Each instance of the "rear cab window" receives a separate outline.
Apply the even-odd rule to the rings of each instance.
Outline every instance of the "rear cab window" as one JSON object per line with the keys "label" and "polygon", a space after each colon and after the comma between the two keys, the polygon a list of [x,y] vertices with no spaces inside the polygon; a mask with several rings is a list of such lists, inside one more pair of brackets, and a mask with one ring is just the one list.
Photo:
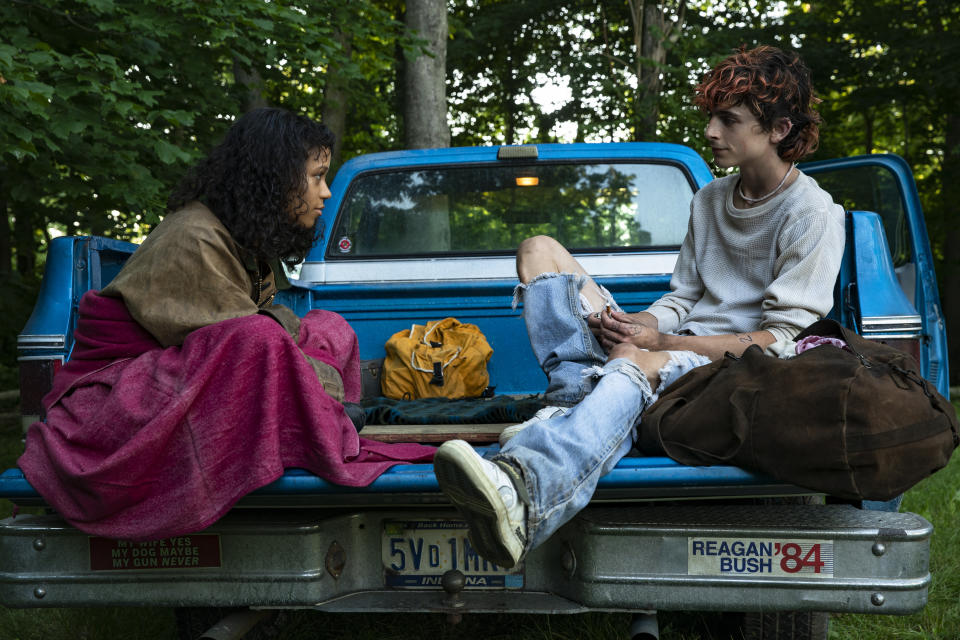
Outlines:
{"label": "rear cab window", "polygon": [[339,211],[326,254],[327,261],[380,258],[444,257],[512,254],[523,239],[536,235],[551,235],[573,252],[622,252],[677,249],[685,236],[694,189],[692,180],[678,164],[652,162],[522,163],[517,162],[378,171],[359,175],[352,182]]}

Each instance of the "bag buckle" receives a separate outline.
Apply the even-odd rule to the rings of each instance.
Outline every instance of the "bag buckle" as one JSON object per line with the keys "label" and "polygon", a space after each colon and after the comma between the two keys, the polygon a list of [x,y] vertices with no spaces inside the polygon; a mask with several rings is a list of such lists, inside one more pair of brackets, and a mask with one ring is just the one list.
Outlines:
{"label": "bag buckle", "polygon": [[433,375],[429,383],[429,384],[437,386],[443,386],[444,383],[443,374],[442,362],[433,362]]}

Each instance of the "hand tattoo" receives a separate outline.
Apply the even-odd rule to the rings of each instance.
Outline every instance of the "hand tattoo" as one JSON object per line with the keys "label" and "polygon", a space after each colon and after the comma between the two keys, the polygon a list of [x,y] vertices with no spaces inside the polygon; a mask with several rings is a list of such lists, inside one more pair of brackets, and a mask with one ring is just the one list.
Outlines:
{"label": "hand tattoo", "polygon": [[739,333],[738,338],[741,343],[748,344],[753,343],[753,341],[752,337],[748,334],[740,334]]}

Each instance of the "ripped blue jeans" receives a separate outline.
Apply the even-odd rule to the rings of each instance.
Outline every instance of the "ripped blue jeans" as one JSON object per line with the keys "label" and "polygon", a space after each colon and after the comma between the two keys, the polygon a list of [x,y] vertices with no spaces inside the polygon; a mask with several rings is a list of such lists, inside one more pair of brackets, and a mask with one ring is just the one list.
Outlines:
{"label": "ripped blue jeans", "polygon": [[[586,324],[585,317],[594,310],[580,291],[588,281],[588,277],[576,274],[544,273],[527,284],[519,284],[515,290],[514,303],[523,300],[523,315],[533,352],[548,379],[548,385],[544,396],[547,404],[570,407],[581,401],[592,389],[597,379],[583,375],[582,370],[604,365],[608,357]],[[601,288],[601,292],[613,310],[621,310],[608,292]]]}
{"label": "ripped blue jeans", "polygon": [[[547,398],[550,403],[575,405],[566,415],[535,423],[515,435],[493,459],[511,468],[513,477],[522,482],[521,496],[527,503],[527,551],[537,547],[588,504],[601,477],[610,471],[632,448],[642,411],[655,401],[659,392],[689,370],[710,361],[704,356],[686,351],[669,352],[672,359],[659,371],[661,382],[657,390],[652,390],[645,375],[632,361],[622,358],[607,362],[605,354],[585,322],[584,316],[592,310],[579,296],[586,277],[569,274],[547,274],[517,289],[524,302],[524,315],[533,349],[549,380]],[[619,310],[610,297],[611,307]]]}

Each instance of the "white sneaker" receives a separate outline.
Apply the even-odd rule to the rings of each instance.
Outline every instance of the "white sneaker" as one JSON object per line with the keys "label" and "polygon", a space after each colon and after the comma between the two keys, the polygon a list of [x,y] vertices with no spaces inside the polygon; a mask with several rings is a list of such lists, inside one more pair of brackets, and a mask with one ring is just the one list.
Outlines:
{"label": "white sneaker", "polygon": [[509,475],[498,465],[481,457],[468,442],[460,440],[450,440],[441,445],[434,456],[434,471],[441,489],[469,524],[469,540],[481,557],[506,569],[516,565],[522,556],[526,541],[526,510]]}
{"label": "white sneaker", "polygon": [[544,421],[553,417],[565,415],[571,411],[573,407],[568,407],[549,406],[541,409],[531,418],[521,423],[504,428],[499,436],[499,443],[501,447],[505,446],[508,441],[524,429],[537,422]]}

